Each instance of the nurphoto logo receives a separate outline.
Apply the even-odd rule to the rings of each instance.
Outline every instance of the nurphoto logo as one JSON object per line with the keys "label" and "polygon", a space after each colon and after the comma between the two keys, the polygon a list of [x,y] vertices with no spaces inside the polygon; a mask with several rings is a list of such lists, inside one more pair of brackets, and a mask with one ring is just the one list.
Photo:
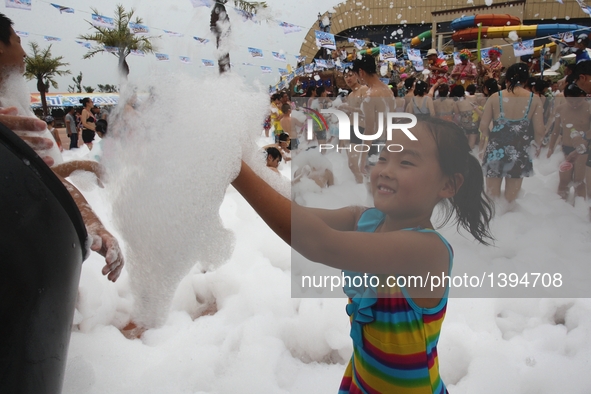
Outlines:
{"label": "nurphoto logo", "polygon": [[[356,144],[346,147],[341,147],[331,144],[320,144],[319,148],[320,152],[333,149],[340,150],[353,150],[357,152],[368,152],[372,146],[376,146],[379,153],[384,147],[391,152],[399,152],[403,151],[403,146],[399,144],[386,144],[386,142],[392,139],[393,130],[400,130],[411,140],[416,141],[417,139],[409,129],[417,125],[417,119],[414,114],[394,112],[389,112],[385,113],[381,112],[377,112],[378,126],[376,134],[365,134],[359,130],[359,113],[353,113],[353,125],[352,125],[348,114],[342,111],[332,108],[319,110],[321,114],[330,114],[336,116],[338,122],[339,134],[338,132],[339,141],[347,141],[351,140],[351,132],[361,141],[375,141],[378,143],[366,143]],[[311,141],[314,137],[314,123],[312,119],[307,119],[307,139]],[[401,123],[395,122],[394,119],[406,119],[411,122]],[[386,138],[382,138],[385,130]]]}

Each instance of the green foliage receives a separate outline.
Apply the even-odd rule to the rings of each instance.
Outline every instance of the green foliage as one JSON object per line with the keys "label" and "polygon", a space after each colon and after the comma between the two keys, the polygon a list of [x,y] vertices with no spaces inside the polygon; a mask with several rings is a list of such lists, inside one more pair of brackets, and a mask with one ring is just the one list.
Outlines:
{"label": "green foliage", "polygon": [[47,91],[50,85],[55,89],[57,89],[58,85],[54,78],[56,76],[63,76],[71,73],[69,70],[62,70],[61,68],[69,65],[69,63],[62,62],[63,58],[62,56],[56,57],[52,57],[51,50],[52,45],[44,49],[40,49],[36,42],[31,42],[30,46],[32,53],[25,59],[26,69],[24,76],[28,79],[37,79],[38,83],[41,82],[45,85]]}
{"label": "green foliage", "polygon": [[85,86],[83,87],[86,93],[92,93],[96,90],[95,89],[89,86]]}
{"label": "green foliage", "polygon": [[[133,20],[135,10],[131,7],[130,11],[126,11],[122,4],[116,6],[114,19],[115,29],[109,29],[105,27],[94,26],[90,21],[89,23],[94,31],[93,33],[81,35],[77,38],[93,42],[98,46],[93,46],[82,58],[88,59],[99,53],[105,52],[105,47],[114,47],[118,48],[118,52],[113,53],[119,60],[119,67],[127,76],[128,71],[125,59],[133,50],[138,50],[147,53],[153,53],[155,49],[151,42],[154,38],[158,38],[158,36],[146,36],[133,34],[130,30],[128,26],[130,22],[139,24],[143,24],[143,20],[137,17]],[[94,14],[102,15],[97,9],[91,8]]]}
{"label": "green foliage", "polygon": [[106,85],[98,84],[97,83],[98,90],[99,92],[104,93],[117,93],[118,91],[117,87],[116,85],[104,84]]}
{"label": "green foliage", "polygon": [[73,86],[71,85],[68,86],[68,92],[73,93],[81,93],[82,91],[82,81],[83,75],[81,71],[78,76],[74,77],[72,77],[74,84]]}

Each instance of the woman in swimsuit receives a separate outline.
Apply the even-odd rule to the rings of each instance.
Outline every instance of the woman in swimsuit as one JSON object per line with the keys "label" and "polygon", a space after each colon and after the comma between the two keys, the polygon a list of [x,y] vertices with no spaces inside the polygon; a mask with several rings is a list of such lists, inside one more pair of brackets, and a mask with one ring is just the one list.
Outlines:
{"label": "woman in swimsuit", "polygon": [[94,104],[92,100],[88,97],[80,100],[80,102],[83,106],[81,117],[81,121],[83,129],[82,132],[82,137],[83,141],[91,151],[93,146],[92,142],[93,142],[95,135],[95,119],[92,114],[91,109]]}
{"label": "woman in swimsuit", "polygon": [[[543,109],[541,101],[523,87],[529,75],[527,64],[517,63],[508,68],[506,77],[507,89],[501,91],[492,95],[486,103],[480,124],[480,129],[482,136],[480,153],[483,157],[483,167],[485,174],[488,194],[494,197],[500,197],[502,180],[505,179],[505,199],[510,202],[516,199],[521,188],[523,178],[533,175],[532,155],[537,154],[544,134]],[[533,122],[533,129],[528,126]],[[489,127],[493,123],[492,129]]]}

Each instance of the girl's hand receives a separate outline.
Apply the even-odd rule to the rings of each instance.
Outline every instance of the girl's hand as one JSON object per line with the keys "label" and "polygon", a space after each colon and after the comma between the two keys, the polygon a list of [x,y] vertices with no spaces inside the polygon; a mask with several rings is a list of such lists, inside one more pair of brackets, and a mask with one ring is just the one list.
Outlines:
{"label": "girl's hand", "polygon": [[552,148],[549,148],[547,154],[547,158],[550,158],[552,155],[554,151],[554,148],[550,147]]}

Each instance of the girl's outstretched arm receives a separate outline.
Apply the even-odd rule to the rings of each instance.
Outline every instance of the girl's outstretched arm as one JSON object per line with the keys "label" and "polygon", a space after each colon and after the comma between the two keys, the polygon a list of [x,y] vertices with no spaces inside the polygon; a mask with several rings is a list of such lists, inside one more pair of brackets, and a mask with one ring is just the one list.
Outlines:
{"label": "girl's outstretched arm", "polygon": [[[239,176],[231,183],[237,190],[255,210],[273,231],[277,233],[285,242],[291,245],[291,225],[292,205],[291,201],[284,197],[270,186],[263,180],[246,164],[243,161]],[[342,231],[353,231],[359,217],[365,208],[363,207],[349,207],[333,210],[298,207],[295,203],[293,208],[304,210],[309,214],[317,217],[325,224],[334,229]]]}
{"label": "girl's outstretched arm", "polygon": [[[437,235],[430,233],[421,233],[414,231],[395,231],[384,233],[368,233],[340,230],[332,228],[308,208],[301,207],[282,196],[253,172],[246,164],[242,163],[241,173],[232,184],[269,226],[276,233],[286,242],[308,259],[337,268],[377,274],[386,273],[404,275],[424,275],[428,272],[448,272],[449,256],[446,248]],[[354,217],[352,209],[350,215]]]}

